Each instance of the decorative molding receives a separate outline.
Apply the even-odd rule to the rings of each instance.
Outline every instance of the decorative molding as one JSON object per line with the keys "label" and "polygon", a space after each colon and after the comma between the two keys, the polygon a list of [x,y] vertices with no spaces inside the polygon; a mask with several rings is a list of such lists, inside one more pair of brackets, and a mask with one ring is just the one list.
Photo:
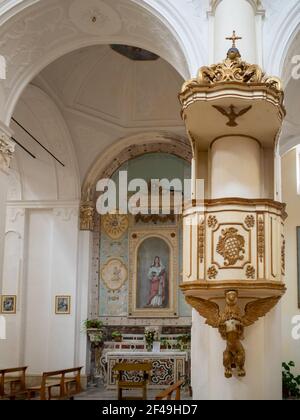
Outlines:
{"label": "decorative molding", "polygon": [[61,219],[62,221],[67,222],[71,220],[73,216],[74,217],[78,217],[78,208],[60,207],[56,207],[58,208],[54,208],[53,212],[55,216]]}
{"label": "decorative molding", "polygon": [[10,165],[11,160],[13,156],[13,154],[15,150],[15,143],[12,141],[8,135],[0,131],[0,171],[2,171],[6,173],[8,173]]}
{"label": "decorative molding", "polygon": [[215,266],[211,266],[208,270],[207,272],[209,280],[216,279],[217,275],[218,275],[218,271]]}
{"label": "decorative molding", "polygon": [[[122,260],[118,258],[112,258],[106,262],[102,268],[101,273],[101,278],[108,290],[116,292],[122,288],[128,278],[128,270],[126,266]],[[113,296],[112,299],[115,300],[119,300],[119,296]]]}
{"label": "decorative molding", "polygon": [[209,216],[208,221],[207,223],[209,228],[215,229],[218,224],[218,220],[217,220],[216,216]]}
{"label": "decorative molding", "polygon": [[246,275],[248,279],[255,279],[256,272],[254,267],[249,265],[246,270]]}
{"label": "decorative molding", "polygon": [[245,220],[245,224],[249,229],[254,227],[255,225],[255,219],[253,215],[248,215]]}
{"label": "decorative molding", "polygon": [[138,222],[147,223],[151,223],[155,224],[162,223],[162,224],[170,222],[175,223],[176,219],[176,218],[175,214],[163,215],[158,215],[152,214],[154,215],[149,215],[137,214],[135,217],[135,223],[140,223]]}
{"label": "decorative molding", "polygon": [[265,255],[265,225],[264,218],[263,216],[259,216],[258,221],[257,240],[257,246],[258,256],[261,263],[263,262]]}
{"label": "decorative molding", "polygon": [[182,139],[170,134],[152,133],[143,133],[125,138],[119,141],[118,144],[111,146],[95,163],[84,181],[82,189],[82,200],[86,200],[89,201],[94,199],[96,185],[99,179],[110,178],[125,162],[143,155],[147,153],[167,153],[181,158],[189,162],[192,160],[192,152],[191,147],[186,139]]}
{"label": "decorative molding", "polygon": [[239,51],[235,48],[230,48],[227,54],[227,58],[223,62],[209,66],[204,66],[200,68],[197,78],[193,79],[184,83],[181,92],[180,97],[182,105],[183,105],[187,95],[191,93],[193,88],[202,87],[211,87],[226,83],[235,83],[262,88],[262,85],[270,89],[278,102],[283,106],[283,89],[281,79],[274,77],[268,77],[258,65],[246,63],[245,61],[242,61]]}
{"label": "decorative molding", "polygon": [[205,238],[206,234],[205,229],[205,220],[203,220],[198,226],[198,244],[199,260],[201,264],[204,262],[205,254]]}
{"label": "decorative molding", "polygon": [[80,230],[83,231],[92,231],[95,229],[94,228],[95,207],[93,202],[82,202],[80,206]]}

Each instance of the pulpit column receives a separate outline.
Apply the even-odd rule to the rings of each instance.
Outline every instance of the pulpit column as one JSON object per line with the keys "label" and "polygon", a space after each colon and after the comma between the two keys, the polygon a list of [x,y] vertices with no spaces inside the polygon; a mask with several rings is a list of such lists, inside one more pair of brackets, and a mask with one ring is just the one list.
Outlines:
{"label": "pulpit column", "polygon": [[183,281],[181,288],[187,301],[193,308],[192,341],[192,386],[194,399],[281,399],[281,335],[280,300],[286,290],[284,282],[284,263],[285,245],[283,229],[286,216],[284,204],[274,201],[275,156],[276,144],[285,114],[281,81],[275,77],[268,77],[257,64],[250,64],[245,61],[235,43],[242,38],[235,30],[231,36],[225,36],[226,25],[222,27],[221,22],[240,22],[241,34],[245,40],[245,55],[255,60],[255,33],[253,1],[239,0],[223,0],[216,2],[215,25],[216,54],[224,44],[221,36],[233,42],[223,62],[199,69],[197,78],[185,82],[179,96],[182,106],[182,116],[197,153],[202,159],[193,161],[193,176],[205,173],[204,167],[208,168],[207,174],[204,206],[195,206],[195,200],[186,205],[183,217]]}

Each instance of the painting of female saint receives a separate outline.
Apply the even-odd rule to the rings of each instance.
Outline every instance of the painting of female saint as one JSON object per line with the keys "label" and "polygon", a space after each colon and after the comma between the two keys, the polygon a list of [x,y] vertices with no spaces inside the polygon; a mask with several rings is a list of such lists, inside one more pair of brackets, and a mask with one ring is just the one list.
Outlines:
{"label": "painting of female saint", "polygon": [[168,244],[164,240],[154,237],[145,240],[138,249],[137,282],[137,309],[147,308],[152,309],[158,308],[160,309],[169,307],[169,281],[168,277],[170,253]]}

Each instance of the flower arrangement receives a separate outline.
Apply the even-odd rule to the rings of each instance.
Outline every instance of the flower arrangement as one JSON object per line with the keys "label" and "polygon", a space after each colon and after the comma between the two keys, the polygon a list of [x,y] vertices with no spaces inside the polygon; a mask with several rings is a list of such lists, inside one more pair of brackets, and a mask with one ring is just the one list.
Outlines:
{"label": "flower arrangement", "polygon": [[147,350],[151,350],[153,345],[153,342],[158,340],[158,332],[157,328],[150,327],[146,327],[145,329],[145,333],[144,334],[147,347]]}

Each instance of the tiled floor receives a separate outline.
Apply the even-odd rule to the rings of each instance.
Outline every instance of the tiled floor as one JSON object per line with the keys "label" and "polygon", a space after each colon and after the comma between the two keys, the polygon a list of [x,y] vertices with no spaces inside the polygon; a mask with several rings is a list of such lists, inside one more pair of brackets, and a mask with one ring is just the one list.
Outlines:
{"label": "tiled floor", "polygon": [[[91,388],[79,395],[75,397],[75,400],[116,400],[117,398],[117,391],[115,390],[108,390],[106,389],[102,386],[99,387]],[[148,393],[148,400],[155,400],[155,396],[161,392],[161,390],[149,390]],[[191,399],[188,392],[184,390],[183,390],[181,394],[181,399],[183,400],[187,400]],[[130,393],[130,397],[131,396],[135,394]]]}

